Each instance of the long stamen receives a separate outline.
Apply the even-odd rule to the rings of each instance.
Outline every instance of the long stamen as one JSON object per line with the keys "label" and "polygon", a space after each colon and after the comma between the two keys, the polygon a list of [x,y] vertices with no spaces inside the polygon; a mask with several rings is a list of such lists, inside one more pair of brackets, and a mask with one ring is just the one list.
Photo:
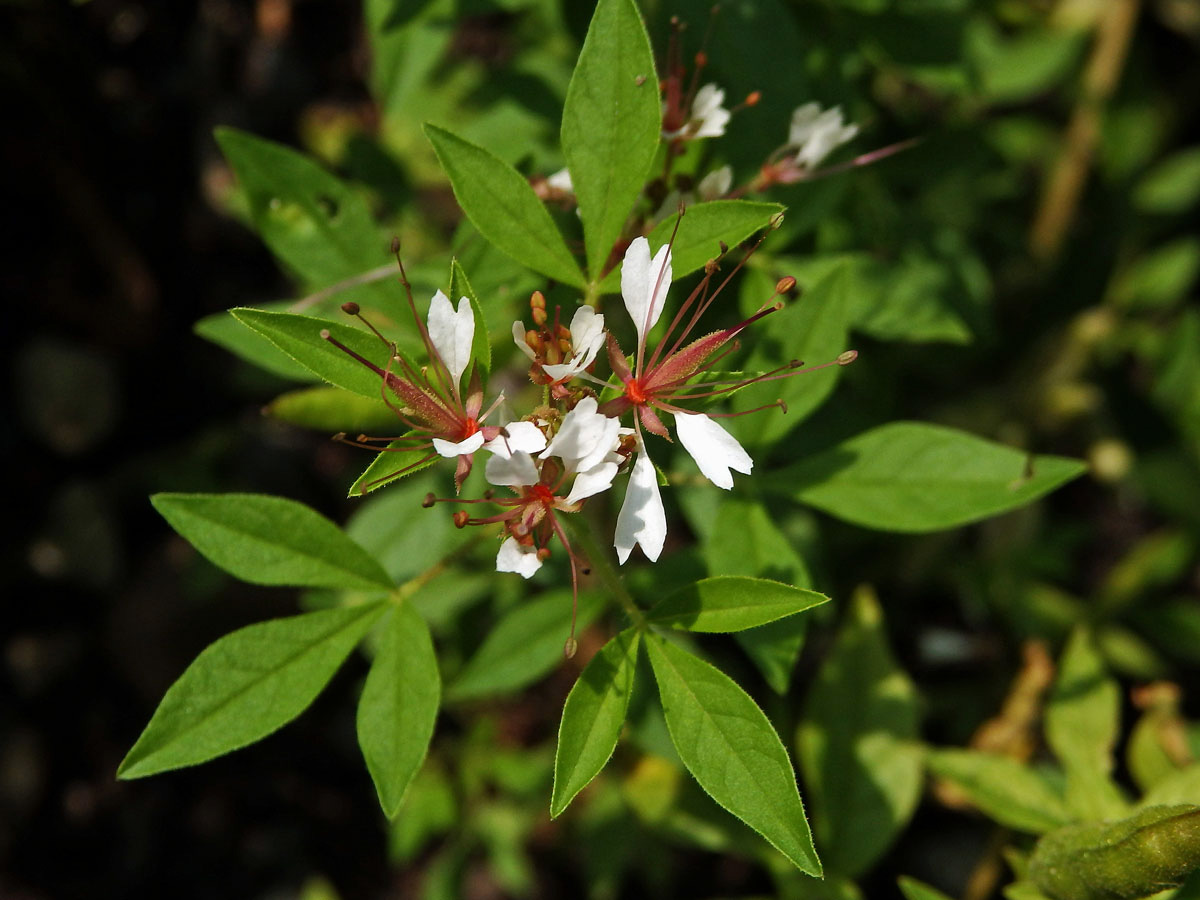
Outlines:
{"label": "long stamen", "polygon": [[400,245],[398,237],[394,237],[391,248],[400,272],[400,279],[415,323],[442,388],[453,395],[455,401],[461,405],[458,386],[456,385],[430,336],[426,326],[417,311],[410,283],[407,277],[400,253]]}

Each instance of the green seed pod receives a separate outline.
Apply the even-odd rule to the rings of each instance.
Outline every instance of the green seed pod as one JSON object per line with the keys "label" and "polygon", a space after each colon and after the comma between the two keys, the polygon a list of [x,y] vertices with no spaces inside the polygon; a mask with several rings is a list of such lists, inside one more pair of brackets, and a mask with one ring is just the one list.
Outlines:
{"label": "green seed pod", "polygon": [[1179,884],[1188,874],[1200,867],[1200,807],[1183,804],[1150,807],[1129,818],[1113,823],[1092,823],[1067,827],[1049,833],[1039,841],[1029,864],[1028,876],[1051,900],[1136,900]]}

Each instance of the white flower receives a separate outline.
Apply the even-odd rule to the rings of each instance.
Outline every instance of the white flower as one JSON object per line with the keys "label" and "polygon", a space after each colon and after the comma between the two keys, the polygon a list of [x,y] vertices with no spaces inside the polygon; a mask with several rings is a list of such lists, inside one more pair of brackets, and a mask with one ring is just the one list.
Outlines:
{"label": "white flower", "polygon": [[614,543],[619,562],[623,564],[628,558],[634,546],[639,544],[649,560],[656,561],[664,547],[666,532],[666,518],[653,463],[643,449],[639,448],[629,481],[625,498],[618,516]]}
{"label": "white flower", "polygon": [[503,426],[502,433],[492,440],[483,445],[485,449],[496,455],[506,458],[519,451],[534,455],[546,448],[546,437],[538,425],[528,421],[516,421]]}
{"label": "white flower", "polygon": [[575,472],[575,477],[571,490],[563,502],[572,504],[610,488],[623,457],[616,452],[621,433],[628,430],[620,428],[619,419],[598,414],[598,404],[594,397],[585,397],[566,415],[558,431],[541,456],[545,457],[556,456],[562,460],[568,473]]}
{"label": "white flower", "polygon": [[621,280],[622,294],[626,308],[637,330],[639,347],[644,347],[646,336],[661,316],[667,291],[672,278],[671,254],[669,245],[663,245],[652,260],[649,251],[649,244],[646,238],[639,236],[632,241],[626,252],[622,266]]}
{"label": "white flower", "polygon": [[699,89],[692,101],[688,121],[679,129],[663,133],[668,139],[683,136],[689,139],[699,138],[718,137],[724,134],[726,126],[731,118],[731,112],[722,106],[726,92],[710,82]]}
{"label": "white flower", "polygon": [[432,298],[428,319],[428,333],[434,347],[452,376],[454,385],[458,384],[464,371],[470,362],[475,325],[474,315],[467,297],[460,297],[457,312],[444,293],[439,289]]}
{"label": "white flower", "polygon": [[[593,307],[585,304],[579,307],[574,314],[570,327],[572,355],[568,361],[560,364],[543,365],[543,369],[554,381],[561,381],[578,374],[587,368],[593,362],[598,351],[604,342],[604,315],[596,313]],[[531,352],[523,333],[517,342],[519,347],[523,344],[526,351]],[[514,338],[517,338],[517,326],[521,323],[514,323]]]}
{"label": "white flower", "polygon": [[732,469],[747,475],[752,471],[753,461],[736,439],[710,418],[702,414],[687,414],[675,413],[676,432],[681,443],[695,461],[704,476],[717,486],[727,490],[733,487]]}
{"label": "white flower", "polygon": [[539,469],[528,452],[518,450],[509,455],[496,453],[488,458],[485,468],[485,476],[488,482],[495,485],[516,487],[531,486],[538,483],[540,478]]}
{"label": "white flower", "polygon": [[515,538],[510,536],[502,543],[497,556],[496,568],[498,572],[513,572],[519,574],[524,578],[528,579],[543,565],[535,547],[522,545]]}
{"label": "white flower", "polygon": [[833,107],[822,112],[819,103],[811,102],[799,107],[794,111],[789,131],[787,147],[794,155],[796,165],[811,169],[816,168],[831,152],[857,135],[859,128],[854,124],[843,124],[843,114],[840,107]]}

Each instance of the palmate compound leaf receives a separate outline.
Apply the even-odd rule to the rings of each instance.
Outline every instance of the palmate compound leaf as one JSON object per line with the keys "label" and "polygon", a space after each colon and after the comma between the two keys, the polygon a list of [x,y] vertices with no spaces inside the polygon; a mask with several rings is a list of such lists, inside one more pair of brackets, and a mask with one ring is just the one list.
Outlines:
{"label": "palmate compound leaf", "polygon": [[849,614],[810,691],[797,738],[816,834],[826,863],[838,872],[855,878],[870,868],[907,824],[920,798],[923,778],[922,752],[918,742],[917,694],[913,684],[893,658],[884,631],[882,609],[871,590],[859,588],[850,605]]}
{"label": "palmate compound leaf", "polygon": [[633,686],[640,635],[638,629],[630,628],[613,637],[592,659],[581,673],[566,700],[559,729],[551,810],[552,818],[560,815],[574,798],[600,771],[612,756],[624,722]]}
{"label": "palmate compound leaf", "polygon": [[392,819],[399,810],[407,788],[424,761],[433,732],[440,701],[441,682],[434,648],[427,624],[408,602],[394,608],[384,626],[374,659],[359,701],[356,721],[359,744],[385,814]]}
{"label": "palmate compound leaf", "polygon": [[819,877],[823,871],[814,847],[789,756],[769,720],[753,700],[728,676],[699,658],[651,633],[645,638],[670,736],[681,759],[699,784],[716,802],[758,832],[803,872]]}
{"label": "palmate compound leaf", "polygon": [[599,0],[567,91],[561,127],[562,148],[573,183],[583,227],[589,278],[598,283],[634,205],[643,189],[660,142],[661,112],[658,84],[651,44],[634,0]]}
{"label": "palmate compound leaf", "polygon": [[248,626],[225,636],[206,648],[168,690],[147,726],[118,769],[118,778],[137,778],[201,763],[260,740],[292,720],[311,704],[356,645],[387,608],[386,602],[378,602],[360,606],[323,610]]}
{"label": "palmate compound leaf", "polygon": [[583,286],[583,275],[551,217],[526,180],[513,168],[486,150],[432,124],[426,124],[425,130],[449,178],[456,197],[465,214],[484,237],[507,255],[539,273],[577,287]]}
{"label": "palmate compound leaf", "polygon": [[333,523],[303,504],[285,498],[255,494],[197,494],[161,493],[150,497],[153,505],[169,524],[211,562],[241,579],[255,584],[374,591],[389,590],[395,586],[377,561]]}
{"label": "palmate compound leaf", "polygon": [[849,522],[875,529],[916,533],[948,529],[1023,506],[1087,471],[1084,462],[1055,456],[1035,456],[946,427],[916,422],[896,422],[877,427],[764,477],[766,488],[785,494]]}
{"label": "palmate compound leaf", "polygon": [[693,632],[716,633],[738,632],[782,619],[826,602],[829,598],[819,593],[764,579],[739,576],[716,576],[695,582],[667,596],[647,613],[647,622],[653,625],[682,628]]}

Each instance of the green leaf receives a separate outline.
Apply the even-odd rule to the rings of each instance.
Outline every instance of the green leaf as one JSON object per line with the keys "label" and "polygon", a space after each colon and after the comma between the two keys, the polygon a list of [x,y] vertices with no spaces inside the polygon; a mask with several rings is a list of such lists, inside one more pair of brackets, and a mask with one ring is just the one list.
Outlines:
{"label": "green leaf", "polygon": [[1181,237],[1144,253],[1132,262],[1114,281],[1111,293],[1113,302],[1126,309],[1141,310],[1162,310],[1176,306],[1186,301],[1200,272],[1200,239],[1193,237]]}
{"label": "green leaf", "polygon": [[951,782],[966,794],[969,800],[983,812],[999,824],[1025,832],[1042,833],[1070,824],[1072,818],[1063,800],[1036,771],[1012,758],[969,750],[945,749],[930,752],[926,758],[926,764],[932,773]]}
{"label": "green leaf", "polygon": [[901,876],[898,880],[898,887],[906,900],[951,900],[948,896],[924,883],[907,876]]}
{"label": "green leaf", "polygon": [[649,39],[634,0],[599,0],[567,91],[561,129],[563,151],[572,180],[583,225],[589,276],[593,282],[598,282],[647,179],[660,142],[661,114],[658,81]]}
{"label": "green leaf", "polygon": [[[491,369],[491,347],[486,319],[480,302],[465,272],[457,259],[452,259],[448,295],[452,302],[457,303],[459,298],[464,296],[468,298],[474,315],[475,325],[472,347],[472,358],[478,364],[481,377],[486,378]],[[463,377],[470,378],[469,368]]]}
{"label": "green leaf", "polygon": [[465,214],[486,239],[517,261],[549,277],[582,288],[584,280],[577,264],[549,214],[525,179],[516,170],[484,149],[468,142],[449,131],[426,123],[425,132],[450,180],[456,197]]}
{"label": "green leaf", "polygon": [[854,878],[866,871],[886,850],[912,816],[921,793],[923,777],[922,751],[918,741],[917,693],[911,681],[895,661],[888,646],[880,606],[871,591],[861,588],[854,596],[848,616],[811,689],[797,735],[799,756],[806,779],[816,835],[827,865]]}
{"label": "green leaf", "polygon": [[[786,208],[779,204],[738,200],[716,200],[687,207],[677,233],[674,227],[679,214],[672,215],[655,226],[647,237],[652,253],[668,242],[675,232],[675,241],[672,247],[672,274],[676,280],[703,268],[708,261],[719,256],[722,241],[732,249],[758,231],[768,226],[773,218]],[[604,279],[602,286],[604,291],[617,292],[620,288],[620,267],[616,266]]]}
{"label": "green leaf", "polygon": [[401,439],[389,443],[388,447],[380,452],[349,488],[348,496],[352,497],[364,495],[380,488],[393,484],[397,478],[411,475],[423,470],[436,463],[438,457],[428,449],[412,449],[412,441]]}
{"label": "green leaf", "polygon": [[[277,376],[294,381],[311,382],[316,380],[314,374],[278,348],[259,333],[247,329],[226,310],[202,318],[194,324],[193,331],[199,336],[214,343],[242,359]],[[276,304],[281,310],[292,304]]]}
{"label": "green leaf", "polygon": [[802,871],[820,878],[822,868],[813,844],[790,758],[769,720],[751,698],[726,674],[682,649],[650,633],[647,645],[671,738],[683,762],[699,784],[717,803],[758,832]]}
{"label": "green leaf", "polygon": [[1200,868],[1200,807],[1192,805],[1155,806],[1116,823],[1090,823],[1062,829],[1046,836],[1038,842],[1029,864],[1029,877],[1051,900],[1136,900],[1181,883],[1188,874]]}
{"label": "green leaf", "polygon": [[[386,264],[388,242],[377,226],[364,199],[309,158],[282,145],[224,126],[215,130],[216,139],[237,176],[259,234],[275,255],[309,285],[322,288]],[[339,302],[354,301],[367,306],[396,309],[396,298],[392,286],[375,283],[352,288],[339,295]]]}
{"label": "green leaf", "polygon": [[558,817],[571,801],[601,770],[613,754],[624,722],[633,686],[640,632],[632,627],[612,638],[592,659],[584,669],[567,697],[560,724],[555,762],[554,786],[551,804],[551,817]]}
{"label": "green leaf", "polygon": [[1110,778],[1114,763],[1113,750],[1119,731],[1120,695],[1116,682],[1109,677],[1087,631],[1079,627],[1072,635],[1059,662],[1058,675],[1045,711],[1045,729],[1047,742],[1067,771],[1067,802],[1080,819],[1103,819],[1119,817],[1127,812],[1128,805]]}
{"label": "green leaf", "polygon": [[1184,213],[1200,202],[1200,147],[1192,147],[1177,153],[1159,163],[1144,176],[1135,187],[1133,194],[1134,205],[1142,212],[1164,214]]}
{"label": "green leaf", "polygon": [[[513,691],[539,679],[562,661],[564,646],[570,634],[572,607],[570,592],[552,591],[533,600],[525,602],[504,615],[447,690],[447,699],[458,701]],[[595,594],[581,593],[578,602],[577,631],[581,631],[593,622],[604,607],[603,599]]]}
{"label": "green leaf", "polygon": [[[831,363],[848,348],[847,311],[852,282],[849,267],[842,266],[832,271],[767,322],[763,333],[758,336],[746,367],[753,371],[767,371],[791,360],[803,361],[805,368]],[[741,417],[737,423],[737,435],[749,444],[768,444],[777,442],[823,403],[835,387],[843,367],[833,365],[819,371],[796,373],[787,378],[749,386],[738,394],[732,405],[739,411],[755,409],[781,399],[787,404],[786,412],[772,411]],[[765,301],[770,294],[764,294],[760,301]]]}
{"label": "green leaf", "polygon": [[905,532],[937,531],[979,520],[1026,504],[1086,472],[1085,463],[1056,456],[1034,456],[948,428],[916,422],[898,422],[880,426],[767,476],[764,482],[767,486],[849,522],[878,529]]}
{"label": "green leaf", "polygon": [[321,337],[323,331],[328,331],[331,336],[381,369],[386,369],[389,359],[389,348],[375,336],[356,328],[323,319],[287,313],[271,312],[249,308],[237,308],[229,312],[241,323],[264,337],[286,354],[313,373],[333,385],[368,398],[380,400],[382,380],[380,375]]}
{"label": "green leaf", "polygon": [[316,386],[287,392],[279,396],[263,408],[264,414],[287,423],[327,432],[344,431],[354,434],[397,431],[397,415],[380,400],[378,393],[372,399],[334,387]]}
{"label": "green leaf", "polygon": [[439,706],[441,684],[435,652],[428,628],[411,604],[404,603],[394,608],[383,630],[357,709],[357,732],[360,747],[373,780],[385,815],[393,819],[399,810],[407,788],[423,763],[433,732]]}
{"label": "green leaf", "polygon": [[[759,576],[805,589],[811,588],[811,578],[803,560],[778,528],[763,504],[737,495],[721,498],[715,514],[710,517],[711,527],[703,542],[702,551],[709,572],[714,575],[738,575]],[[793,616],[755,628],[735,633],[734,638],[753,661],[771,688],[781,695],[787,693],[792,673],[804,643],[808,617]]]}
{"label": "green leaf", "polygon": [[150,497],[153,505],[169,524],[211,562],[241,579],[256,584],[386,591],[395,586],[379,564],[333,523],[301,503],[278,497],[253,494],[181,494],[161,493]]}
{"label": "green leaf", "polygon": [[1140,808],[1152,806],[1184,803],[1200,805],[1200,763],[1193,763],[1162,778],[1148,791],[1139,804]]}
{"label": "green leaf", "polygon": [[646,619],[649,624],[685,629],[694,632],[717,633],[733,632],[756,627],[803,611],[828,601],[828,597],[819,593],[768,580],[741,576],[716,576],[695,582],[668,595],[647,613]]}
{"label": "green leaf", "polygon": [[325,610],[248,626],[225,636],[206,648],[167,692],[148,725],[118,769],[118,778],[132,779],[201,763],[262,739],[293,719],[309,706],[386,607],[381,603]]}

